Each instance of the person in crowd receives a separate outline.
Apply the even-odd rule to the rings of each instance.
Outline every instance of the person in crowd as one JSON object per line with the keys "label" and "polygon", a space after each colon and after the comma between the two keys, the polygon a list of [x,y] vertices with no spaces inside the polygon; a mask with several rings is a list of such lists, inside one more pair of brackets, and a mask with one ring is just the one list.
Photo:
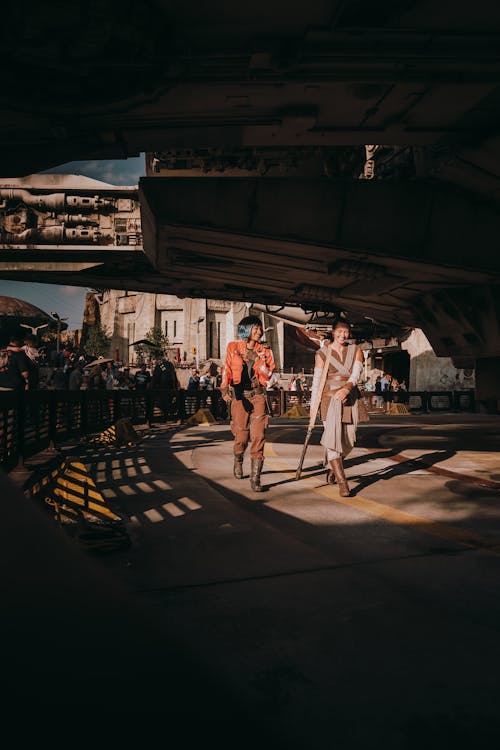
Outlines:
{"label": "person in crowd", "polygon": [[246,316],[238,323],[238,340],[227,343],[221,388],[223,399],[230,404],[231,430],[233,435],[234,475],[237,479],[243,479],[243,459],[246,448],[251,443],[250,453],[251,459],[250,486],[256,492],[262,492],[261,475],[264,459],[265,432],[268,421],[265,394],[265,390],[275,368],[274,359],[271,349],[260,344],[263,333],[262,323],[257,316]]}
{"label": "person in crowd", "polygon": [[179,384],[174,364],[166,357],[163,357],[158,360],[154,368],[152,376],[152,387],[157,388],[171,390],[176,390],[179,388]]}
{"label": "person in crowd", "polygon": [[385,409],[386,413],[389,413],[394,399],[393,378],[389,373],[385,373],[382,379],[382,393],[385,405]]}
{"label": "person in crowd", "polygon": [[218,368],[215,362],[210,361],[206,363],[204,374],[206,386],[207,390],[213,390],[218,387],[217,380],[218,370],[221,368]]}
{"label": "person in crowd", "polygon": [[94,390],[98,390],[105,389],[105,380],[103,367],[100,365],[95,365],[90,367],[88,371],[89,377],[89,385],[90,389]]}
{"label": "person in crowd", "polygon": [[409,403],[409,397],[405,380],[403,378],[398,385],[398,399],[400,403],[407,404]]}
{"label": "person in crowd", "polygon": [[196,367],[191,368],[186,390],[186,396],[184,404],[184,408],[186,415],[193,414],[198,406],[199,402],[198,395],[199,390],[200,374]]}
{"label": "person in crowd", "polygon": [[68,389],[71,391],[76,391],[81,389],[83,381],[83,368],[82,364],[79,360],[71,371],[69,375],[68,384]]}
{"label": "person in crowd", "polygon": [[114,362],[108,362],[104,371],[105,382],[105,386],[107,390],[114,390],[119,389],[120,385],[120,377],[118,369]]}
{"label": "person in crowd", "polygon": [[146,364],[142,364],[135,374],[134,377],[135,391],[145,391],[149,387],[151,380],[151,375],[148,369]]}
{"label": "person in crowd", "polygon": [[393,378],[392,381],[391,385],[391,389],[393,394],[393,402],[396,403],[402,403],[402,401],[400,397],[401,395],[400,385],[399,381],[395,378]]}
{"label": "person in crowd", "polygon": [[179,388],[179,383],[175,367],[173,363],[168,358],[164,356],[157,361],[153,371],[151,384],[153,389],[158,389],[162,392],[159,395],[159,404],[164,416],[165,421],[172,420],[176,412],[177,398],[177,392]]}
{"label": "person in crowd", "polygon": [[134,380],[130,373],[130,367],[124,367],[120,379],[120,388],[126,390],[132,390],[134,387]]}
{"label": "person in crowd", "polygon": [[49,362],[47,354],[46,347],[42,346],[38,348],[38,361],[39,367],[44,368],[49,366]]}
{"label": "person in crowd", "polygon": [[68,386],[68,376],[63,367],[59,366],[54,369],[51,376],[49,381],[49,385],[52,389],[59,390],[66,390]]}
{"label": "person in crowd", "polygon": [[5,390],[22,391],[29,390],[29,382],[30,362],[23,348],[21,339],[12,335],[6,348],[2,350],[0,362],[0,389]]}
{"label": "person in crowd", "polygon": [[200,376],[199,371],[195,369],[191,371],[187,387],[187,391],[198,391],[200,382]]}
{"label": "person in crowd", "polygon": [[383,408],[384,404],[382,389],[382,378],[379,374],[376,378],[374,388],[375,393],[374,400],[374,404],[373,404],[375,408]]}
{"label": "person in crowd", "polygon": [[271,376],[266,386],[266,400],[269,414],[274,415],[280,412],[281,407],[280,386],[280,377],[278,372],[274,371]]}
{"label": "person in crowd", "polygon": [[[332,327],[331,357],[326,381],[321,397],[321,416],[324,428],[320,443],[326,448],[326,458],[332,468],[328,475],[328,483],[338,483],[340,497],[350,497],[350,489],[345,476],[343,460],[351,451],[355,444],[357,427],[360,418],[366,420],[366,411],[363,407],[359,391],[356,386],[363,372],[363,356],[359,347],[354,343],[349,343],[350,327],[348,321],[338,320]],[[321,346],[316,353],[311,398],[312,405],[316,403],[322,373],[326,363],[327,348]]]}
{"label": "person in crowd", "polygon": [[29,390],[38,390],[40,375],[39,356],[36,336],[32,334],[27,334],[24,339],[23,349],[28,359],[29,368],[28,372]]}

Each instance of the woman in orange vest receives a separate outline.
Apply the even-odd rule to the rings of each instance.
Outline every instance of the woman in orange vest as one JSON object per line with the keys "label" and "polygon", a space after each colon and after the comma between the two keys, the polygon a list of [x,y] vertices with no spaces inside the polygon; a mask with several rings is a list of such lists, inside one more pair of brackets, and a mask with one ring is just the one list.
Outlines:
{"label": "woman in orange vest", "polygon": [[243,459],[245,451],[250,441],[251,466],[250,483],[253,491],[262,492],[260,478],[263,465],[263,456],[265,440],[265,430],[268,424],[268,418],[265,395],[266,389],[275,367],[272,350],[260,343],[263,333],[262,323],[257,316],[247,316],[238,323],[238,341],[230,342],[227,346],[221,385],[222,398],[230,404],[231,430],[234,437],[233,449],[234,459],[234,476],[238,479],[243,479]]}

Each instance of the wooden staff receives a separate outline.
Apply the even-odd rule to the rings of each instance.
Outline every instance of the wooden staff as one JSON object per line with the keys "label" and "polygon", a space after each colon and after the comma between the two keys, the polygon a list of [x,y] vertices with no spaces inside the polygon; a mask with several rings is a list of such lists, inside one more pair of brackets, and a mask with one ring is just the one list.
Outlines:
{"label": "wooden staff", "polygon": [[328,370],[331,358],[333,341],[328,346],[318,388],[314,404],[311,404],[310,417],[305,439],[299,464],[296,471],[295,480],[299,480],[301,475],[302,468],[308,445],[314,428],[324,389],[328,373]]}

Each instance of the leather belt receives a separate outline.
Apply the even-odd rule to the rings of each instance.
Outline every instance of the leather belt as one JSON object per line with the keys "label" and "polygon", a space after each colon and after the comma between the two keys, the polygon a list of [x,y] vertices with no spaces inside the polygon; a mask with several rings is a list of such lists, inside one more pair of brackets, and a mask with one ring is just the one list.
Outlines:
{"label": "leather belt", "polygon": [[264,391],[263,387],[258,387],[251,390],[243,390],[243,394],[245,398],[250,398],[256,395],[264,393]]}
{"label": "leather belt", "polygon": [[339,377],[331,378],[327,379],[326,384],[330,390],[332,389],[336,389],[340,388],[342,384],[348,381],[348,376],[337,376]]}

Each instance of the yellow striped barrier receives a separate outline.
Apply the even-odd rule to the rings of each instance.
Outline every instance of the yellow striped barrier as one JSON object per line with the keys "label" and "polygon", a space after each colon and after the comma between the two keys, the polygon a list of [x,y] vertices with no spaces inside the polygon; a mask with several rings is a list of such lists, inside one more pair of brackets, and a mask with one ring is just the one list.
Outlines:
{"label": "yellow striped barrier", "polygon": [[130,539],[124,527],[122,518],[110,509],[82,461],[64,459],[45,475],[29,485],[25,490],[32,498],[42,494],[46,503],[53,508],[57,520],[62,524],[62,516],[74,521],[83,522],[84,528],[76,536],[84,546],[100,551],[106,551],[129,545]]}
{"label": "yellow striped barrier", "polygon": [[208,408],[199,408],[191,417],[186,420],[186,424],[215,424],[216,420]]}
{"label": "yellow striped barrier", "polygon": [[387,414],[394,415],[410,415],[411,413],[407,406],[401,403],[393,403]]}
{"label": "yellow striped barrier", "polygon": [[130,419],[126,418],[118,419],[115,424],[111,426],[96,436],[87,438],[85,442],[92,444],[103,445],[127,445],[131,446],[138,443],[142,440],[135,430]]}
{"label": "yellow striped barrier", "polygon": [[302,404],[295,404],[288,409],[283,415],[284,418],[306,418],[310,415],[308,411]]}

